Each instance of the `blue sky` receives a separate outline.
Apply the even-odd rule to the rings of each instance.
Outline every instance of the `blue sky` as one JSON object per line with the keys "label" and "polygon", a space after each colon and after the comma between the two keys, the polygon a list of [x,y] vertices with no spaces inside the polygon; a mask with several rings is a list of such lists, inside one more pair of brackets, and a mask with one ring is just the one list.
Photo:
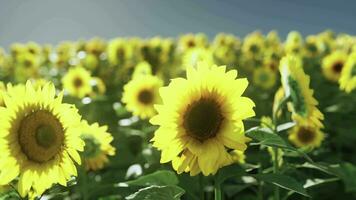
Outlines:
{"label": "blue sky", "polygon": [[64,40],[88,39],[95,36],[103,37],[108,39],[120,36],[131,36],[150,37],[158,35],[174,37],[183,33],[194,32],[204,32],[211,37],[220,32],[227,32],[243,37],[248,33],[257,29],[266,32],[273,29],[277,30],[283,38],[290,30],[298,30],[304,35],[316,33],[328,28],[332,29],[337,32],[343,32],[356,35],[356,1],[350,0],[341,0],[335,1],[325,0],[321,1],[313,0],[250,0],[246,1],[232,0],[104,0],[100,1],[90,0],[63,0],[59,1],[49,0],[0,0],[0,46],[6,47],[13,42],[20,42],[35,41],[41,43],[57,43]]}

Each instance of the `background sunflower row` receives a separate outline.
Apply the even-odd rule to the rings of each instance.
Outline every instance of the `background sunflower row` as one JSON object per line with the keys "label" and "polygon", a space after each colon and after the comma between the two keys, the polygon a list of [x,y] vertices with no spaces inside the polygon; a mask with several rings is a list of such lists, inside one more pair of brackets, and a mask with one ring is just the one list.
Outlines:
{"label": "background sunflower row", "polygon": [[[0,50],[0,79],[4,84],[0,85],[2,90],[6,90],[6,83],[22,84],[31,79],[35,87],[42,87],[48,80],[54,83],[58,89],[64,89],[65,93],[64,102],[76,104],[81,115],[90,123],[98,122],[102,125],[107,125],[114,139],[110,144],[117,149],[118,155],[109,160],[93,162],[91,169],[85,180],[88,185],[94,186],[99,183],[110,183],[132,178],[142,173],[147,174],[156,170],[171,168],[159,164],[159,154],[149,143],[155,129],[147,120],[156,114],[153,105],[161,102],[158,89],[169,82],[171,78],[184,76],[186,66],[196,66],[200,60],[210,64],[227,65],[227,69],[237,69],[240,77],[248,77],[250,84],[245,95],[251,97],[257,106],[255,110],[257,117],[271,116],[275,93],[280,86],[279,68],[281,58],[287,55],[292,55],[300,59],[305,72],[311,76],[311,88],[315,89],[314,97],[319,101],[319,109],[325,115],[322,137],[315,137],[316,141],[304,143],[294,137],[288,137],[293,143],[315,158],[330,163],[355,163],[353,144],[356,140],[354,133],[356,129],[350,116],[355,116],[356,110],[354,104],[356,97],[352,91],[356,86],[356,37],[345,34],[336,35],[331,30],[303,38],[298,32],[290,32],[283,43],[277,33],[273,31],[265,36],[259,32],[250,33],[242,40],[230,34],[219,34],[210,42],[204,34],[186,34],[177,39],[156,37],[151,39],[129,38],[119,38],[108,41],[98,38],[87,41],[63,42],[54,47],[47,45],[42,46],[32,42],[12,45],[8,52]],[[243,155],[237,156],[237,161],[257,164],[260,159],[259,150],[252,147]],[[78,196],[82,193],[80,183],[64,195]],[[180,186],[189,191],[188,181],[184,175],[179,175]],[[268,163],[269,151],[265,150],[264,162]],[[143,95],[141,91],[150,91],[153,95]],[[310,176],[310,171],[302,172],[303,176]],[[251,196],[249,189],[241,194]],[[300,159],[286,154],[287,159]],[[114,155],[111,148],[108,154]],[[0,105],[4,101],[0,96]],[[262,118],[268,123],[269,118]],[[289,134],[293,136],[293,129]],[[101,196],[99,191],[96,195]]]}

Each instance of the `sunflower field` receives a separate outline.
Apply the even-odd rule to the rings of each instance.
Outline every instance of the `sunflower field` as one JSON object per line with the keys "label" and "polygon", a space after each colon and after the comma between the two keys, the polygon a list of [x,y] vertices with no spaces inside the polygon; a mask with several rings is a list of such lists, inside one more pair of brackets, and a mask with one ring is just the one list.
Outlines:
{"label": "sunflower field", "polygon": [[138,200],[175,200],[179,199],[196,200],[202,199],[217,200],[237,199],[241,200],[346,199],[356,199],[356,36],[327,31],[304,37],[297,31],[290,32],[284,40],[274,30],[265,35],[257,31],[240,38],[231,34],[221,33],[210,39],[203,33],[181,35],[176,38],[118,38],[107,40],[100,38],[76,41],[65,41],[58,44],[15,43],[8,47],[0,48],[0,199],[31,199],[54,200],[58,199],[111,200],[117,199]]}

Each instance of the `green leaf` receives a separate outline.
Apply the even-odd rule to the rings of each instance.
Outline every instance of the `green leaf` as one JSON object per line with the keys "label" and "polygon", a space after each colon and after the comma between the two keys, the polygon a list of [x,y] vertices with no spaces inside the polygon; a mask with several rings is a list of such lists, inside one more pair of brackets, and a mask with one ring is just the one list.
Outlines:
{"label": "green leaf", "polygon": [[256,178],[257,179],[274,184],[282,188],[298,193],[307,197],[310,197],[307,193],[302,184],[297,181],[293,178],[289,176],[280,174],[257,174],[252,176]]}
{"label": "green leaf", "polygon": [[127,200],[179,200],[182,195],[183,195],[185,191],[181,188],[177,186],[171,185],[169,186],[150,186],[139,190],[133,194],[130,195],[125,198]]}
{"label": "green leaf", "polygon": [[241,176],[245,174],[245,170],[238,165],[237,164],[234,164],[227,166],[220,169],[217,174],[215,180],[217,183],[218,184],[222,184],[226,179],[231,178],[237,176]]}
{"label": "green leaf", "polygon": [[286,122],[288,123],[284,123],[277,126],[277,132],[281,132],[289,129],[295,126],[296,123],[294,122]]}
{"label": "green leaf", "polygon": [[156,185],[160,186],[167,185],[177,185],[178,183],[178,179],[174,172],[166,170],[160,170],[162,171],[157,171],[151,174],[150,174],[143,176],[140,177],[134,180],[125,182],[127,184],[130,186],[147,186]]}
{"label": "green leaf", "polygon": [[277,147],[292,150],[297,150],[294,148],[286,142],[279,135],[275,134],[269,129],[267,128],[255,127],[250,129],[245,132],[247,136],[259,142],[258,143],[258,144],[263,145],[274,147]]}
{"label": "green leaf", "polygon": [[337,176],[342,180],[345,186],[346,193],[347,192],[356,192],[356,166],[355,166],[350,163],[342,163],[336,167],[332,168]]}

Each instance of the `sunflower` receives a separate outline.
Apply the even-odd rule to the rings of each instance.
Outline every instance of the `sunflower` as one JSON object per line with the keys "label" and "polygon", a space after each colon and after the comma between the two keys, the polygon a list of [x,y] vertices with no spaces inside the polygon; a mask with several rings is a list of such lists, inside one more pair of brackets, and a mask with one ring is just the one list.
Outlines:
{"label": "sunflower", "polygon": [[310,77],[304,73],[301,62],[299,57],[291,56],[287,56],[282,59],[280,65],[280,71],[282,79],[282,85],[284,90],[285,96],[290,97],[291,102],[288,103],[288,107],[292,114],[292,119],[298,122],[298,121],[305,120],[318,127],[323,127],[321,122],[324,118],[323,114],[320,111],[316,106],[318,105],[318,102],[313,96],[314,91],[309,88],[310,81]]}
{"label": "sunflower", "polygon": [[215,36],[212,46],[213,44],[214,48],[224,47],[235,48],[240,47],[241,43],[240,39],[231,34],[221,33],[220,33],[216,35],[216,38]]}
{"label": "sunflower", "polygon": [[56,98],[54,84],[48,83],[43,87],[36,90],[29,80],[25,86],[13,87],[9,84],[4,97],[6,107],[1,107],[0,110],[1,121],[0,126],[0,148],[2,153],[0,155],[0,185],[4,185],[9,184],[18,177],[17,189],[21,196],[29,195],[30,199],[40,195],[54,184],[58,183],[65,186],[70,178],[77,175],[76,167],[74,161],[80,165],[81,161],[78,152],[83,150],[84,144],[79,136],[80,116],[77,109],[71,105],[62,103],[63,93],[60,93]]}
{"label": "sunflower", "polygon": [[133,113],[133,115],[138,116],[143,119],[152,117],[156,113],[154,108],[154,104],[160,103],[160,98],[158,92],[159,88],[163,86],[162,80],[155,76],[149,75],[143,75],[133,79],[124,86],[124,90],[122,100],[126,105],[127,110]]}
{"label": "sunflower", "polygon": [[253,83],[257,86],[263,88],[263,89],[268,90],[270,89],[275,85],[277,76],[276,77],[276,73],[270,69],[265,67],[260,67],[256,69],[255,69],[253,73]]}
{"label": "sunflower", "polygon": [[253,32],[245,37],[242,48],[242,51],[247,58],[251,58],[255,59],[260,57],[265,47],[265,40],[263,36],[260,32]]}
{"label": "sunflower", "polygon": [[107,48],[108,61],[112,66],[121,65],[125,64],[132,56],[132,49],[130,44],[125,40],[121,38],[117,38],[110,41]]}
{"label": "sunflower", "polygon": [[296,31],[292,31],[288,33],[287,38],[285,44],[285,50],[287,55],[290,54],[295,55],[293,56],[298,56],[302,55],[303,39],[300,33]]}
{"label": "sunflower", "polygon": [[180,52],[184,52],[188,50],[189,49],[195,48],[197,47],[202,48],[206,47],[208,42],[207,37],[205,34],[199,33],[197,34],[186,34],[180,37],[178,43],[178,48]]}
{"label": "sunflower", "polygon": [[344,90],[348,93],[349,93],[356,88],[356,52],[350,54],[341,73],[341,76],[339,80],[340,88],[340,89]]}
{"label": "sunflower", "polygon": [[84,48],[87,53],[95,55],[96,57],[100,57],[102,53],[106,50],[106,43],[103,39],[96,37],[91,39],[84,44]]}
{"label": "sunflower", "polygon": [[183,65],[182,65],[184,69],[188,66],[191,66],[196,67],[197,63],[203,61],[210,63],[208,64],[213,64],[214,62],[213,56],[211,50],[204,48],[193,48],[188,50],[183,54],[182,59],[182,61]]}
{"label": "sunflower", "polygon": [[291,142],[298,147],[302,147],[313,148],[318,147],[322,144],[321,143],[324,138],[324,134],[320,130],[320,128],[313,126],[308,125],[304,123],[300,124],[299,124],[291,129],[289,132],[289,137],[288,137]]}
{"label": "sunflower", "polygon": [[252,100],[241,96],[247,87],[248,83],[247,79],[236,79],[237,75],[237,71],[233,70],[226,72],[226,66],[213,66],[200,62],[196,68],[190,67],[187,68],[187,79],[181,78],[173,79],[169,85],[160,89],[163,105],[156,105],[158,115],[154,116],[150,121],[152,124],[161,126],[156,130],[153,140],[153,146],[162,151],[160,163],[166,163],[172,161],[172,166],[178,173],[189,172],[193,176],[201,172],[206,176],[210,174],[215,174],[219,168],[230,164],[234,162],[233,156],[229,153],[234,150],[244,151],[247,147],[245,143],[249,140],[244,135],[244,125],[242,120],[255,115],[253,110],[254,104]]}
{"label": "sunflower", "polygon": [[306,39],[304,50],[304,54],[308,57],[313,58],[319,55],[320,54],[319,45],[320,43],[317,36],[311,35],[312,36],[308,36]]}
{"label": "sunflower", "polygon": [[138,63],[135,67],[134,71],[132,75],[132,79],[133,77],[134,79],[141,76],[152,75],[152,71],[151,66],[148,62],[143,61],[143,62]]}
{"label": "sunflower", "polygon": [[100,126],[96,123],[89,125],[87,121],[83,120],[81,130],[81,137],[85,143],[83,154],[83,159],[85,166],[87,170],[99,170],[103,168],[105,164],[109,161],[107,156],[111,156],[115,155],[115,148],[109,144],[112,142],[113,138],[110,133],[107,132],[108,126]]}
{"label": "sunflower", "polygon": [[84,97],[92,92],[92,88],[90,83],[91,79],[91,76],[89,72],[82,67],[78,66],[73,68],[72,69],[71,67],[67,73],[62,79],[63,88],[68,91],[68,93],[72,96],[79,97],[77,98],[82,98]]}
{"label": "sunflower", "polygon": [[348,55],[345,53],[341,51],[335,51],[323,58],[322,63],[322,67],[323,73],[326,78],[331,81],[336,82],[338,81],[341,75],[342,70],[347,59]]}
{"label": "sunflower", "polygon": [[277,31],[271,30],[273,31],[271,31],[267,34],[265,42],[266,42],[266,48],[272,50],[278,50],[282,47],[281,46],[280,38]]}
{"label": "sunflower", "polygon": [[90,83],[92,87],[92,92],[90,94],[91,97],[97,97],[99,95],[104,95],[106,91],[106,86],[103,80],[97,77],[93,77],[90,81]]}
{"label": "sunflower", "polygon": [[38,76],[40,64],[39,59],[36,55],[32,54],[25,52],[27,53],[22,53],[17,56],[16,59],[16,63],[15,74],[17,81],[22,82],[23,82],[27,79],[36,77],[37,76]]}

